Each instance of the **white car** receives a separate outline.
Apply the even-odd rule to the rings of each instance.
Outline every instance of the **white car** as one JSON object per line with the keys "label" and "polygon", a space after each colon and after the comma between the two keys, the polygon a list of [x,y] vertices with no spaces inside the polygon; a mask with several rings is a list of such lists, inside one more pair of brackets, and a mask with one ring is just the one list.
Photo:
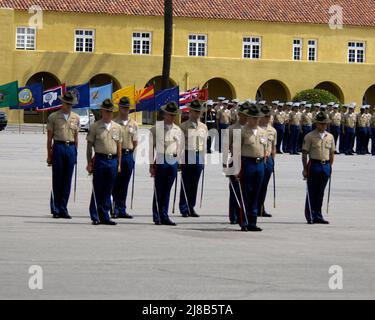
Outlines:
{"label": "white car", "polygon": [[73,111],[79,115],[80,117],[80,130],[83,131],[88,131],[91,124],[92,124],[95,122],[95,118],[93,113],[90,110],[86,109],[74,109]]}

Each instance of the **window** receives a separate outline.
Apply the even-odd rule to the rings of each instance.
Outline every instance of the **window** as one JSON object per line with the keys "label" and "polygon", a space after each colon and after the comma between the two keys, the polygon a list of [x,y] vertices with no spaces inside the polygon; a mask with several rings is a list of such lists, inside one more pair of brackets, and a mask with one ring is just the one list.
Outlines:
{"label": "window", "polygon": [[133,33],[132,44],[132,53],[135,54],[142,54],[146,55],[151,54],[151,33],[147,32],[135,32]]}
{"label": "window", "polygon": [[193,34],[189,35],[189,40],[188,45],[189,43],[189,53],[188,51],[189,56],[206,56],[207,54],[207,36],[205,35],[204,35]]}
{"label": "window", "polygon": [[75,52],[94,52],[94,41],[95,31],[93,30],[82,29],[79,29],[75,30]]}
{"label": "window", "polygon": [[317,61],[317,41],[315,40],[308,40],[308,61]]}
{"label": "window", "polygon": [[261,57],[261,38],[259,37],[244,37],[243,40],[243,58],[258,59]]}
{"label": "window", "polygon": [[294,39],[293,42],[293,60],[295,60],[297,61],[302,59],[302,40],[300,39]]}
{"label": "window", "polygon": [[25,50],[35,50],[36,48],[36,28],[34,27],[17,27],[16,30],[16,49]]}
{"label": "window", "polygon": [[349,42],[348,45],[348,62],[351,63],[364,63],[365,61],[365,43],[363,42]]}

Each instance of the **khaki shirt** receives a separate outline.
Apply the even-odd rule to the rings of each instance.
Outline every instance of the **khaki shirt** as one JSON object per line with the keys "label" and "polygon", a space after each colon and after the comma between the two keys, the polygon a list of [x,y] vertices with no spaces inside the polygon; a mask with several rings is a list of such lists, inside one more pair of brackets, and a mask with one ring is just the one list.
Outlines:
{"label": "khaki shirt", "polygon": [[[183,135],[182,131],[178,125],[174,124],[170,126],[165,125],[163,121],[159,121],[155,126],[150,129],[153,139],[153,146],[158,154],[164,154],[168,156],[174,156],[179,155],[183,145]],[[157,127],[164,131],[163,134],[160,134],[156,135],[156,129]]]}
{"label": "khaki shirt", "polygon": [[136,121],[132,119],[129,119],[125,126],[123,122],[118,116],[117,118],[113,120],[120,125],[122,129],[122,149],[127,149],[134,150],[134,141],[138,141],[138,137],[137,132],[138,134],[138,125]]}
{"label": "khaki shirt", "polygon": [[206,125],[199,120],[196,124],[189,119],[189,120],[181,124],[181,129],[184,135],[185,141],[185,149],[191,151],[199,151],[201,152],[205,150],[206,146],[206,141],[208,133],[208,129]]}
{"label": "khaki shirt", "polygon": [[245,126],[241,133],[241,155],[245,157],[256,158],[260,158],[264,157],[267,149],[268,137],[267,131],[259,127],[257,128],[257,132],[256,136],[251,128]]}
{"label": "khaki shirt", "polygon": [[237,107],[235,108],[233,108],[230,110],[231,116],[230,120],[232,124],[235,124],[238,120],[238,111]]}
{"label": "khaki shirt", "polygon": [[356,126],[357,119],[357,115],[353,112],[354,113],[348,114],[350,113],[346,114],[345,119],[345,126],[351,128],[355,128]]}
{"label": "khaki shirt", "polygon": [[370,127],[371,125],[371,119],[372,117],[370,113],[367,113],[365,114],[366,118],[366,127]]}
{"label": "khaki shirt", "polygon": [[341,122],[342,126],[345,126],[346,116],[348,113],[346,112],[347,113],[341,112]]}
{"label": "khaki shirt", "polygon": [[75,134],[79,133],[80,125],[80,118],[75,112],[71,112],[67,120],[65,120],[64,114],[62,110],[59,110],[49,115],[47,122],[47,130],[52,131],[53,139],[57,141],[63,141],[68,142],[66,141],[75,142]]}
{"label": "khaki shirt", "polygon": [[375,112],[372,116],[371,121],[371,127],[374,128],[375,128]]}
{"label": "khaki shirt", "polygon": [[357,117],[357,126],[362,128],[366,127],[367,123],[367,115],[363,113],[364,114],[358,114]]}
{"label": "khaki shirt", "polygon": [[220,109],[217,113],[217,118],[219,123],[222,124],[230,124],[231,117],[231,113],[230,110],[226,109],[222,108],[224,109]]}
{"label": "khaki shirt", "polygon": [[117,146],[118,142],[122,143],[122,129],[120,125],[113,121],[111,122],[111,126],[110,130],[107,130],[105,124],[103,120],[99,120],[90,126],[88,134],[86,140],[89,142],[93,143],[93,148],[94,146],[95,153],[100,153],[110,155],[108,154],[117,155]]}
{"label": "khaki shirt", "polygon": [[275,147],[276,149],[277,137],[277,132],[275,128],[274,128],[270,125],[268,125],[267,128],[262,128],[262,129],[266,130],[268,139],[267,146],[267,151],[270,155],[274,149]]}
{"label": "khaki shirt", "polygon": [[274,117],[274,121],[272,121],[276,124],[281,124],[281,125],[285,123],[286,119],[286,113],[283,111],[281,111],[277,110],[276,112],[275,110]]}
{"label": "khaki shirt", "polygon": [[298,112],[292,111],[291,112],[289,116],[289,123],[290,125],[294,125],[299,126],[300,124],[300,114],[296,113]]}
{"label": "khaki shirt", "polygon": [[342,125],[341,124],[342,117],[341,113],[337,112],[333,112],[330,117],[332,122],[331,121],[331,125],[338,126]]}
{"label": "khaki shirt", "polygon": [[303,150],[309,154],[310,159],[319,160],[330,160],[330,155],[335,153],[335,144],[333,135],[327,132],[324,132],[323,140],[318,131],[319,130],[314,130],[306,135],[304,139],[303,146]]}
{"label": "khaki shirt", "polygon": [[301,125],[304,126],[312,126],[313,118],[312,114],[309,112],[303,112],[301,115]]}

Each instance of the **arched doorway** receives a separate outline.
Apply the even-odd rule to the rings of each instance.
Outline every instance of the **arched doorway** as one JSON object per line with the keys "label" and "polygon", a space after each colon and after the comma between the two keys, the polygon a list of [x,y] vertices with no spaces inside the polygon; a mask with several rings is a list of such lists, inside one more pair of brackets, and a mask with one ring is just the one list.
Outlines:
{"label": "arched doorway", "polygon": [[97,87],[112,83],[113,88],[113,92],[117,91],[117,90],[121,89],[121,85],[119,81],[114,77],[108,74],[103,74],[98,74],[92,77],[89,82],[91,88],[92,87]]}
{"label": "arched doorway", "polygon": [[[158,119],[158,115],[154,112],[144,111],[142,113],[142,123],[145,124],[154,124],[157,119]],[[156,91],[160,91],[162,88],[162,76],[156,76],[154,77],[148,81],[146,83],[144,87],[154,86],[155,93]],[[177,86],[177,84],[174,80],[170,78],[168,86],[169,88]]]}
{"label": "arched doorway", "polygon": [[[33,75],[26,81],[26,85],[29,85],[37,83],[43,83],[43,90],[47,90],[54,87],[61,85],[61,81],[54,74],[47,72],[38,72]],[[49,115],[52,111],[42,112],[38,112],[30,110],[24,110],[24,123],[44,123]]]}
{"label": "arched doorway", "polygon": [[329,81],[319,83],[316,87],[315,85],[315,89],[320,89],[325,90],[336,96],[342,104],[344,101],[344,96],[342,91],[338,85],[334,83]]}
{"label": "arched doorway", "polygon": [[236,97],[236,93],[233,85],[227,80],[222,78],[217,77],[209,80],[203,85],[203,88],[208,88],[208,92],[209,98],[210,99],[216,100],[218,96],[222,96],[228,99],[233,99]]}
{"label": "arched doorway", "polygon": [[371,86],[366,90],[366,91],[363,97],[363,104],[366,104],[371,105],[372,110],[374,107],[375,109],[375,84]]}
{"label": "arched doorway", "polygon": [[265,101],[270,102],[276,100],[277,100],[285,102],[290,100],[291,96],[290,97],[290,92],[286,85],[282,82],[278,80],[269,80],[265,82],[258,88],[255,99],[258,100],[267,100]]}

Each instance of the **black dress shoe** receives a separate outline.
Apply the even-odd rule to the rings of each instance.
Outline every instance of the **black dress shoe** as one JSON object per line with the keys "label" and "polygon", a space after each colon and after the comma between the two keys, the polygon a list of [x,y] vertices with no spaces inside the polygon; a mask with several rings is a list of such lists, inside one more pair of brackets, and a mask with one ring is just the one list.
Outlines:
{"label": "black dress shoe", "polygon": [[125,219],[133,219],[133,216],[130,215],[126,213],[127,214],[121,215],[119,215],[118,218]]}
{"label": "black dress shoe", "polygon": [[61,217],[57,214],[53,214],[53,218],[55,219],[59,219]]}
{"label": "black dress shoe", "polygon": [[192,212],[191,212],[190,216],[193,217],[201,217],[194,211]]}
{"label": "black dress shoe", "polygon": [[189,214],[187,213],[181,213],[181,215],[184,219],[185,218],[189,217]]}
{"label": "black dress shoe", "polygon": [[340,152],[335,151],[335,155],[340,155]]}
{"label": "black dress shoe", "polygon": [[272,217],[272,215],[266,212],[264,212],[262,216],[263,217],[268,217],[268,218]]}
{"label": "black dress shoe", "polygon": [[314,224],[314,222],[310,220],[306,222],[308,223],[306,224]]}
{"label": "black dress shoe", "polygon": [[66,215],[62,215],[61,218],[66,219],[72,219],[72,217],[68,214],[64,214]]}
{"label": "black dress shoe", "polygon": [[161,223],[163,225],[176,226],[176,223],[175,223],[170,220],[162,220]]}
{"label": "black dress shoe", "polygon": [[242,226],[241,228],[241,232],[247,232],[248,230],[249,229],[245,226]]}
{"label": "black dress shoe", "polygon": [[161,222],[157,221],[153,223],[156,225],[161,225]]}
{"label": "black dress shoe", "polygon": [[97,220],[93,221],[92,220],[92,225],[99,225],[100,224],[99,221],[95,221]]}
{"label": "black dress shoe", "polygon": [[318,220],[314,220],[314,224],[329,224],[329,222],[323,219],[316,219]]}
{"label": "black dress shoe", "polygon": [[109,220],[105,221],[100,222],[100,224],[107,225],[117,225],[117,223],[113,221]]}
{"label": "black dress shoe", "polygon": [[119,217],[119,215],[118,214],[115,214],[111,215],[111,218],[114,219],[118,219]]}
{"label": "black dress shoe", "polygon": [[249,231],[254,232],[261,232],[262,230],[262,229],[256,226],[250,226],[246,229]]}

